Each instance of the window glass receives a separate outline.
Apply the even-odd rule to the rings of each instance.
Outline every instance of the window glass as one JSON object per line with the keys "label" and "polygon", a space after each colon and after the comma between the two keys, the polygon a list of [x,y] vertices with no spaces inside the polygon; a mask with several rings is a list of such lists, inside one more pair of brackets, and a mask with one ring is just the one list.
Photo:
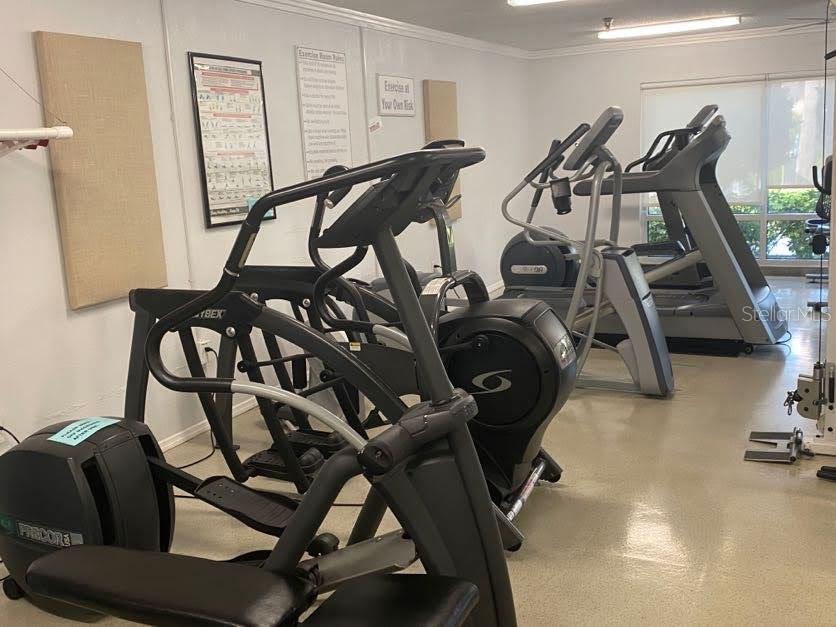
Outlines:
{"label": "window glass", "polygon": [[739,222],[740,227],[745,239],[756,258],[760,256],[760,251],[761,247],[760,243],[761,221],[741,220]]}
{"label": "window glass", "polygon": [[666,241],[668,240],[667,231],[664,222],[658,219],[655,219],[647,221],[647,243],[656,243]]}
{"label": "window glass", "polygon": [[[824,81],[820,79],[769,81],[767,92],[768,130],[767,136],[768,148],[767,156],[769,188],[792,187],[813,187],[811,170],[813,164],[821,164],[823,148],[829,154],[832,144],[832,116],[823,114],[825,107]],[[833,104],[834,84],[829,80],[827,101]]]}

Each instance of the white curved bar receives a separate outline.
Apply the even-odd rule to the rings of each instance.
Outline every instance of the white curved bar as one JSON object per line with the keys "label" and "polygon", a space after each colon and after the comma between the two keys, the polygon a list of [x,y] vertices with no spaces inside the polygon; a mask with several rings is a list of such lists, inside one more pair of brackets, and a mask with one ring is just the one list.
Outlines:
{"label": "white curved bar", "polygon": [[67,126],[57,126],[53,127],[24,129],[0,129],[0,141],[4,142],[9,141],[19,142],[22,141],[33,141],[57,139],[67,139],[73,137],[73,130]]}
{"label": "white curved bar", "polygon": [[242,393],[282,403],[306,413],[340,434],[351,446],[360,452],[365,446],[367,441],[343,420],[322,406],[306,398],[290,392],[264,384],[236,381],[231,384],[230,388],[233,393]]}

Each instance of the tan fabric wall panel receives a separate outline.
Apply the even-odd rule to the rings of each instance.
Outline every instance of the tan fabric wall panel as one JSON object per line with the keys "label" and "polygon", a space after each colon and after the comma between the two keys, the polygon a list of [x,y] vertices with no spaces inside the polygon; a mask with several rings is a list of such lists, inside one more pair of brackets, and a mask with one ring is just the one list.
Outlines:
{"label": "tan fabric wall panel", "polygon": [[[423,80],[425,138],[427,142],[443,139],[459,139],[457,93],[457,86],[454,81]],[[455,219],[462,217],[462,201],[450,209],[450,218]],[[460,181],[457,182],[452,195],[461,194]]]}
{"label": "tan fabric wall panel", "polygon": [[[139,43],[38,31],[35,36],[44,108],[60,116],[75,130],[73,139],[51,143],[49,148],[61,236],[69,306],[76,309],[126,296],[130,289],[142,287],[163,287],[166,283],[166,270],[155,173],[142,51]],[[59,124],[48,112],[46,125]]]}

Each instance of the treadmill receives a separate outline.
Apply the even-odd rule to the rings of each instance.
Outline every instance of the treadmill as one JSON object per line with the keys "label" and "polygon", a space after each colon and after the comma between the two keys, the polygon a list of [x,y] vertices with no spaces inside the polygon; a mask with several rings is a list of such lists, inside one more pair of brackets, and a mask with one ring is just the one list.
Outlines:
{"label": "treadmill", "polygon": [[[667,208],[668,216],[681,215],[681,233],[677,233],[674,219],[669,231],[670,236],[687,235],[689,244],[676,254],[645,272],[647,280],[654,287],[653,294],[670,351],[676,352],[729,355],[752,352],[755,346],[778,344],[788,335],[786,318],[747,243],[717,181],[715,165],[731,139],[723,116],[715,116],[703,130],[682,147],[667,152],[657,170],[623,173],[623,194],[656,193],[664,213]],[[663,280],[694,267],[703,262],[710,280],[700,279],[700,287],[662,286]],[[609,315],[599,321],[599,333],[610,341],[625,334],[616,316]],[[585,181],[575,185],[574,192],[582,196],[591,194],[591,182]],[[614,181],[609,177],[603,187],[603,193],[612,194]]]}
{"label": "treadmill", "polygon": [[[669,202],[667,198],[659,198],[660,209],[667,236],[665,241],[658,242],[638,243],[631,246],[641,258],[643,268],[647,271],[665,261],[697,248],[694,239],[677,206]],[[685,127],[662,132],[655,138],[647,152],[625,168],[625,172],[632,172],[636,167],[641,166],[642,171],[658,171],[680,151],[684,149],[694,137],[703,131],[708,123],[718,110],[718,105],[709,104],[701,108]],[[695,290],[712,287],[713,281],[705,261],[693,265],[660,279],[652,287],[671,287]]]}

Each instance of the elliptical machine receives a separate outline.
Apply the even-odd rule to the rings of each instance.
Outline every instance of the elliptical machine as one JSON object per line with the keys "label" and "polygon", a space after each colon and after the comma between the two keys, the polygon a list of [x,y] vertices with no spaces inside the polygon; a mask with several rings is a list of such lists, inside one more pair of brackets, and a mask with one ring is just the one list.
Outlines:
{"label": "elliptical machine", "polygon": [[[586,124],[579,125],[563,144],[581,142],[563,165],[563,169],[573,174],[561,177],[555,174],[563,159],[541,164],[510,192],[501,205],[504,218],[523,229],[505,248],[501,262],[502,273],[506,284],[503,299],[536,298],[549,303],[563,318],[566,324],[579,339],[578,371],[582,370],[593,344],[610,348],[620,355],[633,381],[616,381],[580,376],[579,387],[636,392],[650,396],[669,397],[674,394],[674,379],[667,347],[651,292],[636,254],[632,249],[617,246],[621,200],[619,188],[621,165],[605,144],[623,121],[622,109],[612,107],[604,111],[592,127]],[[591,189],[586,234],[582,241],[573,240],[557,229],[532,224],[544,190],[550,190],[554,206],[559,216],[571,213],[572,183],[591,180]],[[612,173],[614,191],[609,239],[597,239],[596,233],[603,180],[608,173]],[[597,341],[595,335],[599,318],[614,312],[627,330],[627,338],[612,347]],[[509,203],[529,185],[535,189],[533,202],[525,220],[514,218],[509,211]]]}
{"label": "elliptical machine", "polygon": [[[466,424],[477,412],[473,397],[451,385],[403,265],[394,237],[411,221],[432,180],[450,170],[470,166],[485,158],[480,148],[411,153],[355,168],[329,179],[317,179],[274,191],[257,201],[242,224],[217,286],[158,321],[149,337],[146,352],[151,372],[165,387],[185,393],[243,393],[288,404],[309,414],[341,434],[348,445],[326,461],[304,498],[281,507],[250,502],[254,515],[281,514],[284,529],[273,550],[229,563],[168,553],[172,518],[155,516],[171,504],[171,484],[178,472],[165,464],[148,428],[134,421],[92,419],[48,428],[0,456],[0,510],[5,514],[0,532],[0,552],[17,580],[39,599],[148,624],[187,624],[295,627],[313,602],[329,569],[301,569],[300,560],[346,482],[361,475],[405,527],[395,535],[417,551],[428,576],[382,575],[345,581],[345,571],[387,551],[375,537],[331,555],[336,590],[302,625],[389,624],[394,606],[401,624],[514,627],[516,621],[511,588],[487,490]],[[383,381],[348,352],[318,333],[234,290],[265,215],[275,207],[378,179],[320,238],[322,248],[374,247],[388,280],[429,399],[404,410]],[[159,350],[164,337],[184,322],[222,303],[239,308],[236,315],[278,336],[293,328],[302,344],[318,349],[344,367],[346,379],[382,406],[390,404],[396,423],[369,439],[362,438],[339,417],[300,396],[267,385],[222,378],[179,377],[166,368]],[[246,488],[239,486],[230,492],[232,499]]]}

